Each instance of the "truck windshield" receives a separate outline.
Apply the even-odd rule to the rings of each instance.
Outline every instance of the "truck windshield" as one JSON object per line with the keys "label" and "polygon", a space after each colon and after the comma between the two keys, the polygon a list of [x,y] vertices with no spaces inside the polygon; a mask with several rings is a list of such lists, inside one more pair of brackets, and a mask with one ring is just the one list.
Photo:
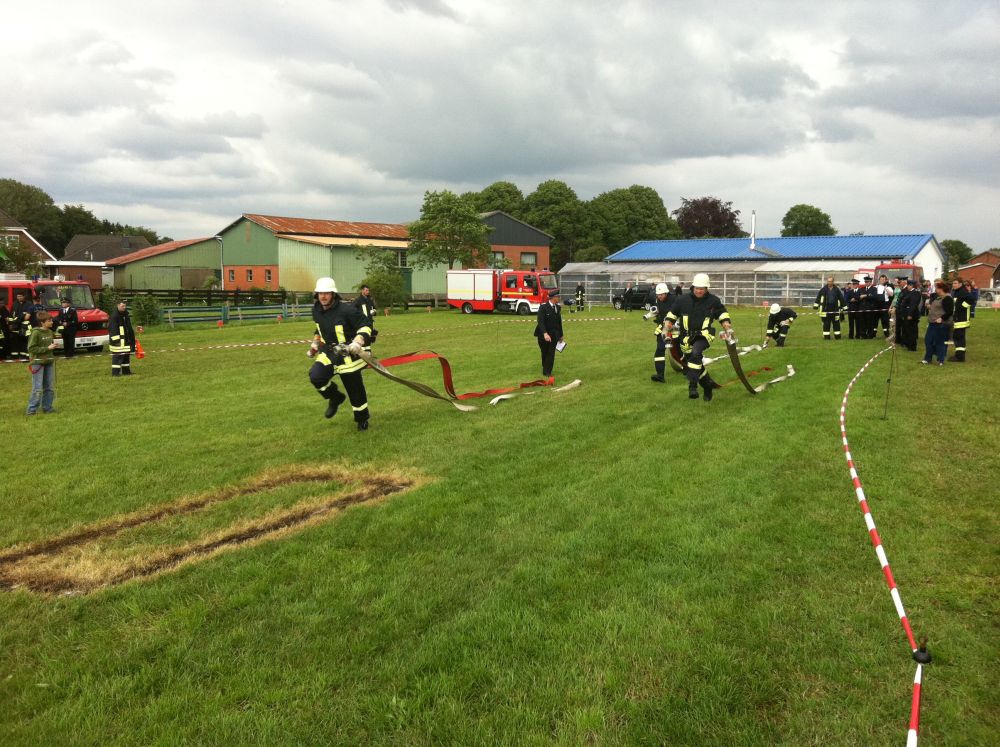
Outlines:
{"label": "truck windshield", "polygon": [[550,290],[557,287],[556,275],[552,274],[545,275],[539,275],[541,285],[543,289]]}
{"label": "truck windshield", "polygon": [[49,310],[59,310],[62,298],[68,298],[72,306],[78,309],[91,309],[95,308],[90,287],[85,284],[75,285],[42,285],[37,287],[39,305]]}

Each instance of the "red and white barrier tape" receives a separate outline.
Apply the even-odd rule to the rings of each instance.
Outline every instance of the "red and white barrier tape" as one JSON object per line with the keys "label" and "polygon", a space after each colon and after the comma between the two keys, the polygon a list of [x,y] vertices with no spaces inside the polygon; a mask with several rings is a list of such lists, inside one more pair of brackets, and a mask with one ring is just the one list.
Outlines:
{"label": "red and white barrier tape", "polygon": [[[851,380],[844,393],[840,410],[840,427],[843,447],[850,475],[869,535],[887,583],[892,599],[912,652],[916,653],[918,648],[885,552],[851,453],[846,430],[846,414],[849,397],[854,385],[874,361],[893,348],[889,347],[880,351],[867,361]],[[918,662],[916,667],[907,740],[907,747],[916,747],[919,723],[921,676],[922,678],[922,664]]]}

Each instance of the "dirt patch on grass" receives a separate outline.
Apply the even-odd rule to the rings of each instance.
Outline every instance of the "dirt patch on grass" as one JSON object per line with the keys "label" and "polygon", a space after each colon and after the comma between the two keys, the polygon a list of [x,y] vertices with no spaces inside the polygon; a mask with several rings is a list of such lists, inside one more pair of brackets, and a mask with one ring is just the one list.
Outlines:
{"label": "dirt patch on grass", "polygon": [[[365,475],[363,482],[356,475],[341,468],[305,466],[268,471],[240,485],[229,486],[143,511],[124,515],[77,529],[52,538],[0,552],[0,589],[9,590],[20,588],[47,594],[81,594],[134,579],[150,577],[230,550],[280,538],[325,521],[351,506],[378,501],[414,486],[418,481],[412,477],[389,472]],[[240,521],[183,544],[167,547],[143,544],[122,555],[104,552],[101,543],[127,531],[200,511],[217,504],[297,484],[326,484],[337,482],[336,488],[254,518]]]}

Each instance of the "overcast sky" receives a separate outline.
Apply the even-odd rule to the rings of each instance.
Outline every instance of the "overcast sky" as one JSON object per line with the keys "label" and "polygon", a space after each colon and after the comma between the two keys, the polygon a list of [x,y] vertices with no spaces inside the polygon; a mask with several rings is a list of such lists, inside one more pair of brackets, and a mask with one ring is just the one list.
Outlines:
{"label": "overcast sky", "polygon": [[511,180],[527,195],[544,179],[563,179],[583,199],[633,183],[654,187],[672,212],[681,199],[713,195],[741,210],[746,230],[756,208],[758,236],[777,235],[787,208],[805,202],[826,211],[839,233],[923,233],[963,240],[977,251],[1000,246],[1000,4],[998,0],[755,2],[444,0],[148,0],[36,0],[8,4],[2,16],[0,138],[0,175],[41,187],[60,204],[84,204],[100,218],[145,225],[176,239],[213,235],[244,212],[376,222],[405,222],[418,217],[425,190],[476,191],[497,180]]}

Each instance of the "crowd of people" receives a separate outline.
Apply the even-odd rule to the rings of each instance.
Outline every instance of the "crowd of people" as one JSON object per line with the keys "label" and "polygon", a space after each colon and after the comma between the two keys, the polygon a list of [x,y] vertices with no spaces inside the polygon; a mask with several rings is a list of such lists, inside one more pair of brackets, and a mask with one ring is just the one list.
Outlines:
{"label": "crowd of people", "polygon": [[875,339],[881,329],[882,337],[889,338],[893,319],[895,323],[895,345],[910,351],[918,351],[920,320],[926,320],[923,363],[930,364],[935,357],[939,366],[944,364],[946,346],[950,341],[954,346],[954,354],[949,360],[955,362],[965,362],[967,349],[966,333],[974,316],[980,290],[972,280],[953,280],[921,281],[905,276],[897,277],[893,284],[884,273],[875,285],[871,276],[851,280],[848,287],[841,289],[831,275],[817,294],[813,307],[821,314],[823,340],[841,340],[841,322],[847,319],[849,339]]}

